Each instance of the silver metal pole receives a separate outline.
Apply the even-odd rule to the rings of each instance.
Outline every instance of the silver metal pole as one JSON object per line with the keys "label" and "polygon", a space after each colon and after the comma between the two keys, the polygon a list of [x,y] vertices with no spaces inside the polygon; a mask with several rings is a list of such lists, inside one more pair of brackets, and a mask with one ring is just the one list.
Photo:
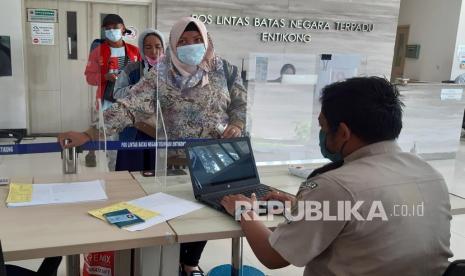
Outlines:
{"label": "silver metal pole", "polygon": [[[73,148],[62,149],[63,169],[63,174],[76,174],[77,172],[77,152],[75,147],[71,147]],[[65,139],[65,144],[67,144],[71,141]]]}
{"label": "silver metal pole", "polygon": [[80,276],[80,255],[70,255],[66,256],[66,275],[69,276]]}
{"label": "silver metal pole", "polygon": [[231,275],[234,276],[239,276],[242,274],[242,270],[243,250],[243,242],[242,237],[238,237],[236,238],[232,238],[232,261],[231,259],[232,268]]}

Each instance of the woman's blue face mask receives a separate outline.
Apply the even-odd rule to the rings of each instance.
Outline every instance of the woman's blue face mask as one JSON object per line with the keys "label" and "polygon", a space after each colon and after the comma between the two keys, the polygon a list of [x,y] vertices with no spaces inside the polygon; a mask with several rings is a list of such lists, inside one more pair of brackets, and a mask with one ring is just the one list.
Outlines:
{"label": "woman's blue face mask", "polygon": [[338,162],[343,160],[343,157],[341,153],[339,152],[335,153],[331,153],[327,147],[326,145],[327,135],[324,131],[320,129],[319,138],[319,142],[320,150],[323,156],[324,157],[332,161],[333,162]]}
{"label": "woman's blue face mask", "polygon": [[205,55],[206,51],[205,45],[202,43],[198,43],[200,44],[195,44],[180,46],[176,49],[178,58],[182,63],[195,66],[200,64],[202,61]]}

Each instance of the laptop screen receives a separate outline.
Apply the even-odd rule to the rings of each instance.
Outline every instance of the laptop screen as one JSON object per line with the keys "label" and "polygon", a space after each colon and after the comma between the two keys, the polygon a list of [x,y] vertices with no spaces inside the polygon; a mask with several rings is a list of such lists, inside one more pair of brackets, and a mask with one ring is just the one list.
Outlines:
{"label": "laptop screen", "polygon": [[201,190],[224,184],[239,183],[249,180],[254,180],[258,178],[250,144],[247,140],[243,139],[236,140],[217,140],[203,144],[193,145],[187,148],[188,152],[190,167],[190,171],[193,182],[197,189]]}

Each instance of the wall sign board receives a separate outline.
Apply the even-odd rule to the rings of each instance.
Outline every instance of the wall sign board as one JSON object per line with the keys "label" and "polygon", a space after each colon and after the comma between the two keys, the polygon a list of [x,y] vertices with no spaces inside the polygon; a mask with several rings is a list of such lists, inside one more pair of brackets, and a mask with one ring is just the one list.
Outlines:
{"label": "wall sign board", "polygon": [[374,31],[374,24],[372,23],[353,21],[348,22],[342,21],[335,21],[323,19],[300,19],[278,18],[266,18],[243,16],[229,16],[206,14],[191,14],[191,16],[198,19],[208,25],[218,25],[256,28],[265,29],[269,29],[269,31],[262,31],[259,33],[260,41],[265,42],[303,43],[307,44],[312,42],[312,35],[308,32],[315,31],[320,31],[322,32],[329,31],[367,33]]}
{"label": "wall sign board", "polygon": [[37,45],[54,45],[54,32],[55,30],[54,23],[37,23],[31,22],[31,32],[32,44]]}
{"label": "wall sign board", "polygon": [[441,89],[441,99],[442,101],[449,100],[455,100],[459,101],[462,100],[463,93],[463,89]]}
{"label": "wall sign board", "polygon": [[28,22],[36,22],[53,23],[57,23],[58,21],[58,11],[55,9],[31,8],[33,9],[27,9],[27,14]]}

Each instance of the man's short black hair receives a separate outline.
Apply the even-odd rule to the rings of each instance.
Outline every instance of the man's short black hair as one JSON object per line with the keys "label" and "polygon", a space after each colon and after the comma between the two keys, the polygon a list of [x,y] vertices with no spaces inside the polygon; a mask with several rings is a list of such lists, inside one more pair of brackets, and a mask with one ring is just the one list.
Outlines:
{"label": "man's short black hair", "polygon": [[400,99],[400,95],[397,88],[384,78],[374,77],[357,77],[328,85],[323,89],[321,97],[322,111],[332,132],[336,131],[340,123],[345,123],[352,132],[366,143],[374,143],[398,138],[402,128],[402,109],[404,105]]}
{"label": "man's short black hair", "polygon": [[102,27],[104,27],[115,24],[115,25],[120,24],[124,25],[124,21],[123,20],[119,15],[115,14],[107,14],[103,19],[102,23]]}

